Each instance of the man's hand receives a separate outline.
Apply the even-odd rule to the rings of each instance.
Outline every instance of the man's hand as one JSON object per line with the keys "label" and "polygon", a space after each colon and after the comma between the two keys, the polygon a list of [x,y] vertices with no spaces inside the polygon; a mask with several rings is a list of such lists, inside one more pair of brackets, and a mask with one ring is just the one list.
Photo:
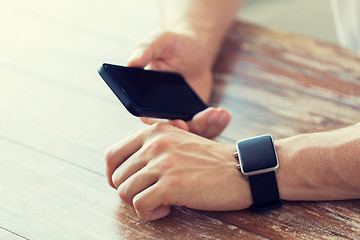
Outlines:
{"label": "man's hand", "polygon": [[205,103],[209,101],[212,86],[212,78],[211,67],[212,61],[201,44],[194,37],[189,34],[170,32],[163,32],[161,31],[153,33],[138,44],[128,62],[128,67],[134,67],[145,68],[153,70],[176,72],[184,76],[184,77],[188,83]]}
{"label": "man's hand", "polygon": [[134,207],[138,215],[143,219],[149,221],[159,219],[169,214],[171,205],[182,206],[202,210],[211,210],[220,211],[244,209],[252,205],[252,199],[248,182],[243,178],[236,168],[237,162],[233,155],[236,147],[218,143],[179,129],[168,124],[158,123],[110,147],[106,152],[106,173],[109,184],[117,190],[121,199]]}
{"label": "man's hand", "polygon": [[[194,38],[191,34],[168,32],[156,32],[149,36],[139,44],[133,54],[129,59],[128,66],[133,67],[147,68],[152,70],[169,71],[176,72],[182,74],[190,85],[204,102],[208,102],[210,97],[213,82],[212,77],[211,68],[212,60],[198,40]],[[225,109],[209,108],[195,116],[192,121],[186,122],[180,120],[170,121],[170,124],[204,137],[209,138],[213,138],[219,135],[229,123],[231,119],[231,115]],[[163,120],[148,118],[142,118],[143,122],[150,125],[159,122],[163,122]]]}

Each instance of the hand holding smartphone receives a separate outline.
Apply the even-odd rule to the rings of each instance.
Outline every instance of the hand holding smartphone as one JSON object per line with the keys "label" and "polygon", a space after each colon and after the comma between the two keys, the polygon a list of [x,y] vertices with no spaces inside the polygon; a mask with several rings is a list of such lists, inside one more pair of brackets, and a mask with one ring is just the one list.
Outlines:
{"label": "hand holding smartphone", "polygon": [[194,115],[208,107],[196,94],[181,75],[177,73],[146,70],[138,68],[126,67],[104,63],[100,67],[98,71],[100,75],[117,97],[131,114],[140,117],[145,117],[169,119],[181,119],[185,121],[191,120]]}

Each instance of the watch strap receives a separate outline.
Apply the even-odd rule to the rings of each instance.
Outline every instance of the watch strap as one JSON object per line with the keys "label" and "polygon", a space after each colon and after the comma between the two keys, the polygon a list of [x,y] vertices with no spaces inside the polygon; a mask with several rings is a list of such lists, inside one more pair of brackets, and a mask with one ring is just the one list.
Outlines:
{"label": "watch strap", "polygon": [[255,175],[252,175],[248,177],[251,189],[253,199],[254,203],[253,203],[252,207],[255,212],[262,212],[273,209],[280,208],[282,205],[282,203],[279,196],[279,192],[276,178],[275,171],[268,172]]}

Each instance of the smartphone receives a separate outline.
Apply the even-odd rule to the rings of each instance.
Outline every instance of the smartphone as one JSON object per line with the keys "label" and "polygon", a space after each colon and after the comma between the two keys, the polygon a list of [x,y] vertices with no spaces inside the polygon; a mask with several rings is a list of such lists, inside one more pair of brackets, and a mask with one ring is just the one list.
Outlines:
{"label": "smartphone", "polygon": [[169,119],[181,119],[187,121],[192,119],[195,114],[209,107],[204,103],[187,83],[183,77],[177,73],[156,71],[115,65],[103,63],[98,70],[100,75],[113,92],[131,114],[140,117],[145,117]]}

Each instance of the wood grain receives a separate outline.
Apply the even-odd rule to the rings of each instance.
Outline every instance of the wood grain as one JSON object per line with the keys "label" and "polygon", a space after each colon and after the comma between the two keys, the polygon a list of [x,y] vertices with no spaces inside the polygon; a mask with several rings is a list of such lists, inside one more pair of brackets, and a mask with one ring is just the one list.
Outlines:
{"label": "wood grain", "polygon": [[56,159],[4,140],[0,138],[0,147],[7,150],[0,159],[1,166],[7,166],[6,170],[1,169],[0,225],[4,228],[30,239],[163,239],[203,239],[204,233],[208,239],[216,239],[253,238],[264,239],[259,236],[231,225],[184,208],[174,208],[171,214],[167,218],[154,222],[143,222],[130,207],[120,202],[115,191],[108,187],[104,176],[99,175],[66,163],[60,163]]}
{"label": "wood grain", "polygon": [[5,240],[24,240],[24,239],[26,240],[27,238],[20,236],[15,233],[14,233],[2,228],[0,228],[0,239]]}
{"label": "wood grain", "polygon": [[[125,63],[132,50],[134,43],[143,37],[145,33],[159,26],[157,1],[108,1],[106,8],[101,1],[13,1],[0,10],[0,25],[5,37],[1,38],[0,71],[0,239],[235,239],[262,239],[357,238],[359,234],[359,201],[323,202],[287,202],[282,210],[256,215],[247,210],[234,212],[202,212],[176,206],[169,217],[155,222],[147,223],[139,219],[131,208],[120,201],[115,192],[105,183],[103,153],[106,147],[144,127],[140,121],[127,113],[96,73],[97,66],[103,62]],[[214,69],[216,81],[212,99],[212,104],[228,108],[234,119],[218,141],[233,143],[238,139],[270,132],[277,138],[304,132],[317,131],[344,126],[360,120],[360,61],[357,56],[336,46],[301,36],[272,30],[245,23],[237,23],[230,32]],[[145,7],[138,8],[139,3]]]}
{"label": "wood grain", "polygon": [[265,133],[271,133],[276,137],[293,135],[297,133],[340,127],[359,121],[360,117],[360,58],[351,52],[330,44],[321,42],[302,36],[268,29],[244,23],[238,23],[234,27],[227,38],[214,70],[216,79],[212,100],[214,105],[220,105],[230,110],[233,116],[233,120],[230,126],[223,136],[233,140]]}
{"label": "wood grain", "polygon": [[[360,58],[348,51],[341,49],[334,45],[324,43],[302,36],[271,30],[245,23],[237,23],[229,34],[215,68],[216,82],[213,95],[213,104],[222,106],[230,110],[233,117],[232,123],[228,129],[218,140],[229,143],[242,138],[269,133],[279,138],[305,132],[320,131],[342,127],[360,121]],[[314,202],[286,202],[285,207],[279,210],[264,214],[254,214],[250,211],[245,211],[220,213],[212,212],[206,214],[274,239],[283,239],[344,238],[355,239],[360,236],[360,201]]]}
{"label": "wood grain", "polygon": [[337,202],[286,202],[283,208],[279,210],[270,212],[263,214],[255,214],[249,210],[234,212],[217,212],[205,213],[211,217],[215,217],[221,220],[225,220],[235,225],[268,237],[272,239],[330,239],[334,238],[349,239],[357,239],[360,234],[360,214],[359,209],[360,205],[360,201],[339,201]]}

